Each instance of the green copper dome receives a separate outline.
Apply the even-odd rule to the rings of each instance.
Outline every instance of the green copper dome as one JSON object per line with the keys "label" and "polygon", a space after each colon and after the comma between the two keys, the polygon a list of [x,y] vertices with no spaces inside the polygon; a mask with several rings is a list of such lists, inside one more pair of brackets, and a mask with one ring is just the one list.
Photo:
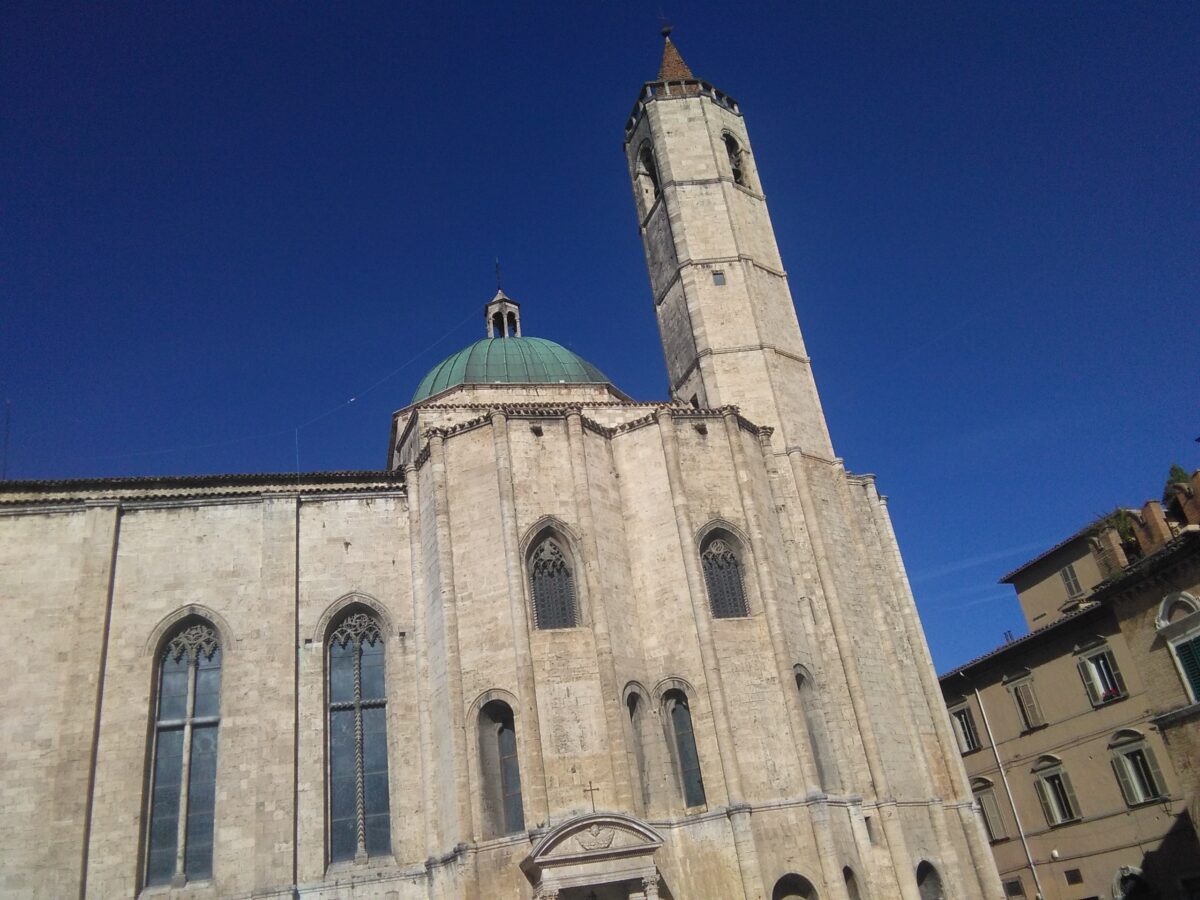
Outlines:
{"label": "green copper dome", "polygon": [[554,342],[540,338],[511,336],[483,339],[448,357],[429,371],[419,384],[411,402],[417,403],[456,385],[501,383],[510,384],[606,383],[610,380],[597,368],[571,351]]}

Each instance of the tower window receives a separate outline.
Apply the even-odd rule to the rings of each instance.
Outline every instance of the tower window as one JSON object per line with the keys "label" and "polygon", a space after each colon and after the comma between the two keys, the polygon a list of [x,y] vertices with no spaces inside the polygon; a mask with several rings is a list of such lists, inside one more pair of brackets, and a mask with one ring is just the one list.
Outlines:
{"label": "tower window", "polygon": [[745,187],[749,187],[746,169],[744,151],[734,137],[727,133],[723,138],[732,175],[736,184]]}
{"label": "tower window", "polygon": [[652,150],[648,143],[643,145],[638,155],[636,170],[636,181],[643,215],[648,213],[660,195],[661,191],[658,170]]}
{"label": "tower window", "polygon": [[329,816],[330,861],[360,859],[390,853],[390,816],[387,756],[384,645],[383,635],[375,619],[365,612],[351,612],[331,633],[328,644]]}
{"label": "tower window", "polygon": [[714,285],[723,286],[726,284],[726,277],[724,271],[717,270],[712,273]]}
{"label": "tower window", "polygon": [[153,738],[146,877],[146,885],[182,884],[187,881],[211,877],[221,669],[221,647],[215,630],[206,622],[193,621],[177,632],[167,645],[159,661],[156,721]]}

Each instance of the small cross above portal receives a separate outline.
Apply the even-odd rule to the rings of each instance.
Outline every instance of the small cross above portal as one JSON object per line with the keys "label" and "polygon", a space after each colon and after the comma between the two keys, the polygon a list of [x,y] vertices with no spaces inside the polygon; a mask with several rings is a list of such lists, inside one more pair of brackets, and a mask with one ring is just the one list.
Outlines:
{"label": "small cross above portal", "polygon": [[583,789],[585,794],[588,794],[590,799],[593,813],[596,813],[595,798],[594,794],[600,790],[600,789],[594,787],[591,781],[589,780],[587,788]]}

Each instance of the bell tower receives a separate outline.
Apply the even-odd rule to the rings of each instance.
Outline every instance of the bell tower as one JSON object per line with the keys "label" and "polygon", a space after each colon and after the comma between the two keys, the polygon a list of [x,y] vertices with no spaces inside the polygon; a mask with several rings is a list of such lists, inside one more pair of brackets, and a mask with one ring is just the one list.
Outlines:
{"label": "bell tower", "polygon": [[625,127],[625,149],[673,398],[704,407],[735,405],[754,423],[774,427],[776,451],[795,448],[829,459],[833,453],[785,273],[780,257],[742,111],[735,99],[693,75],[670,37],[670,27],[664,29],[664,50],[657,80],[645,83]]}

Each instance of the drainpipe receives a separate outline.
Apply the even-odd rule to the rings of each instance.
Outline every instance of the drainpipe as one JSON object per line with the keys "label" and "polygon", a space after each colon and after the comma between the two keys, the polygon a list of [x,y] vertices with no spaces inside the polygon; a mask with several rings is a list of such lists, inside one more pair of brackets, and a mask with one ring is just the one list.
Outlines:
{"label": "drainpipe", "polygon": [[958,674],[967,681],[975,696],[981,715],[987,736],[992,749],[1008,801],[1013,813],[1018,832],[1018,836],[1022,846],[1035,884],[1036,896],[1037,900],[1044,900],[1044,895],[1042,887],[1021,820],[1017,805],[1015,804],[1005,770],[1002,763],[997,744],[992,733],[986,711],[979,690],[970,680],[964,671]]}

